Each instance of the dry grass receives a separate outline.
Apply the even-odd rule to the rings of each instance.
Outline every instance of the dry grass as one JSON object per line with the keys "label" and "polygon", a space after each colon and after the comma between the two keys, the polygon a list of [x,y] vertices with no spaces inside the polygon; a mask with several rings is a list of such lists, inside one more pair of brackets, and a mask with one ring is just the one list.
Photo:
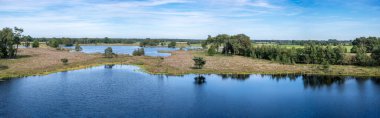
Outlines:
{"label": "dry grass", "polygon": [[[204,52],[198,51],[172,51],[172,56],[166,57],[161,62],[154,65],[144,65],[145,69],[149,72],[154,73],[179,74],[199,73],[214,74],[250,74],[254,73],[261,74],[307,74],[330,75],[342,75],[365,76],[380,76],[380,67],[364,67],[345,65],[332,65],[328,71],[321,69],[321,65],[309,64],[304,64],[286,65],[266,60],[256,59],[240,56],[226,56],[220,55],[210,56],[206,56]],[[192,69],[194,63],[192,59],[195,56],[205,57],[206,63],[203,69]]]}
{"label": "dry grass", "polygon": [[[148,69],[148,71],[156,73],[184,74],[187,73],[300,73],[308,69],[306,66],[287,65],[283,65],[278,63],[274,63],[270,61],[255,59],[239,56],[224,56],[220,55],[214,56],[206,56],[204,53],[195,51],[174,51],[171,56],[165,58],[161,64],[160,68],[152,68]],[[192,59],[195,56],[200,56],[205,58],[206,64],[203,69],[192,69],[194,62]]]}
{"label": "dry grass", "polygon": [[[289,73],[306,74],[333,75],[375,76],[380,76],[380,67],[367,67],[349,66],[337,65],[331,66],[330,71],[327,72],[320,69],[320,65],[309,65],[305,64],[285,65],[265,60],[255,59],[239,56],[225,56],[221,55],[211,56],[206,56],[204,52],[198,51],[174,51],[171,56],[163,58],[157,57],[136,56],[120,55],[115,58],[103,58],[103,56],[99,54],[87,54],[76,52],[60,51],[50,48],[30,48],[26,49],[19,49],[20,58],[16,59],[0,59],[0,78],[15,77],[34,75],[47,74],[55,72],[84,68],[92,66],[107,64],[130,64],[137,65],[145,69],[147,72],[157,74],[172,74],[176,75],[181,74],[187,74],[191,73],[198,74],[249,74],[253,73],[268,74],[291,74]],[[192,59],[195,56],[200,56],[206,58],[206,64],[203,69],[192,69],[194,63]],[[65,58],[69,59],[69,65],[63,65],[60,59]]]}

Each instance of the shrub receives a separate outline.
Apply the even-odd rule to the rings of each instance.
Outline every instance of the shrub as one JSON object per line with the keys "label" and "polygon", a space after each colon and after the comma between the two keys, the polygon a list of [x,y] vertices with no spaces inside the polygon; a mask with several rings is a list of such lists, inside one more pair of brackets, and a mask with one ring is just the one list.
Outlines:
{"label": "shrub", "polygon": [[62,60],[61,58],[61,62],[65,65],[67,65],[69,60],[67,58],[63,58]]}
{"label": "shrub", "polygon": [[217,53],[215,48],[216,47],[212,46],[208,49],[207,53],[209,56],[213,56]]}
{"label": "shrub", "polygon": [[168,48],[175,48],[176,46],[176,42],[175,41],[172,41],[168,44]]}
{"label": "shrub", "polygon": [[132,55],[135,56],[144,56],[145,54],[144,48],[138,48],[138,49],[133,51]]}
{"label": "shrub", "polygon": [[206,63],[206,61],[202,58],[204,57],[194,57],[193,60],[195,63],[194,62],[195,69],[202,69],[203,67]]}
{"label": "shrub", "polygon": [[111,47],[109,47],[105,49],[105,53],[104,54],[106,58],[114,58],[112,57],[116,54],[114,54],[113,51]]}
{"label": "shrub", "polygon": [[326,72],[329,72],[330,68],[330,65],[328,61],[323,61],[322,64],[322,70]]}
{"label": "shrub", "polygon": [[77,52],[82,51],[82,48],[77,42],[75,46],[75,51],[79,51]]}
{"label": "shrub", "polygon": [[32,47],[33,48],[38,48],[39,47],[39,43],[36,39],[34,42],[33,40]]}

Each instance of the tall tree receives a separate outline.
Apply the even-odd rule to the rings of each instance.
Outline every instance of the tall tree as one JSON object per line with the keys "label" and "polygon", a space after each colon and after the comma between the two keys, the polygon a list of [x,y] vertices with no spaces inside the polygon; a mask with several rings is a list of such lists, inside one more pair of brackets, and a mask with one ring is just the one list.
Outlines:
{"label": "tall tree", "polygon": [[362,46],[359,46],[357,50],[355,60],[356,58],[356,64],[363,66],[367,66],[372,65],[371,60],[372,62],[371,58],[367,55],[366,47]]}
{"label": "tall tree", "polygon": [[14,53],[15,57],[17,55],[18,47],[20,43],[22,38],[22,34],[24,30],[22,28],[14,27],[14,32],[15,30],[14,35],[14,43],[16,44],[15,55]]}
{"label": "tall tree", "polygon": [[10,28],[4,28],[1,30],[0,45],[0,50],[2,54],[2,57],[0,58],[11,58],[15,57],[15,50],[13,45],[15,44],[13,30]]}

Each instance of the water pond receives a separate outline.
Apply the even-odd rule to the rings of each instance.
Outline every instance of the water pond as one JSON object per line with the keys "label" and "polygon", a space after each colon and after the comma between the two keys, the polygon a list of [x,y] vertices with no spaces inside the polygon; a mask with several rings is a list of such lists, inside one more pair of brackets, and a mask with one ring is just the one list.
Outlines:
{"label": "water pond", "polygon": [[[134,50],[136,50],[142,47],[136,46],[81,46],[83,50],[82,51],[82,52],[87,53],[104,53],[105,49],[109,47],[111,47],[112,48],[114,53],[119,54],[132,54]],[[181,48],[177,48],[159,47],[144,47],[145,55],[148,56],[159,56],[164,57],[172,55],[167,51],[173,51],[178,50]],[[198,47],[187,47],[189,48],[184,48],[184,50],[200,48]],[[74,46],[70,46],[72,47],[67,47],[73,49],[74,49]],[[163,51],[165,52],[162,52]]]}
{"label": "water pond", "polygon": [[182,117],[361,117],[380,117],[380,79],[372,78],[339,77],[321,76],[273,75],[219,75],[215,74],[203,75],[192,74],[180,76],[153,75],[142,72],[138,67],[127,65],[106,65],[79,70],[57,73],[41,76],[34,76],[8,80],[0,82],[0,117],[171,117],[175,118]]}

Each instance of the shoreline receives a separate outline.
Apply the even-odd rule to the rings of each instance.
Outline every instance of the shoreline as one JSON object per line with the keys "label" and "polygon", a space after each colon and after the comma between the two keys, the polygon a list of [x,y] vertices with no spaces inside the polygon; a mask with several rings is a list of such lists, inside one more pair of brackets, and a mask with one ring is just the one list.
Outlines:
{"label": "shoreline", "polygon": [[318,76],[336,76],[355,77],[376,77],[374,78],[380,77],[380,75],[357,74],[331,74],[311,73],[301,73],[293,72],[295,73],[287,72],[259,72],[241,73],[237,73],[213,72],[209,73],[207,72],[203,73],[203,72],[196,73],[192,72],[182,73],[169,73],[171,72],[165,73],[157,73],[148,71],[144,66],[145,65],[131,64],[130,64],[114,62],[108,63],[110,62],[106,62],[104,63],[98,63],[83,65],[66,67],[55,70],[47,71],[39,73],[20,74],[18,75],[0,75],[0,81],[3,81],[11,79],[15,79],[33,76],[42,76],[56,73],[68,71],[72,71],[90,68],[98,66],[109,65],[113,64],[118,65],[131,65],[139,67],[142,71],[143,72],[150,74],[157,75],[167,75],[178,76],[192,74],[201,74],[205,75],[210,74],[230,74],[253,75],[299,75]]}
{"label": "shoreline", "polygon": [[[133,65],[138,66],[145,72],[151,74],[181,75],[190,74],[259,74],[282,75],[288,74],[297,75],[310,75],[333,76],[373,77],[380,77],[380,67],[363,67],[348,65],[331,65],[329,72],[325,72],[317,68],[321,65],[305,64],[285,65],[274,62],[237,56],[205,56],[201,51],[176,51],[172,52],[172,56],[166,57],[133,56],[125,55],[120,55],[114,58],[105,58],[100,54],[88,54],[77,52],[58,51],[53,49],[45,48],[43,49],[21,49],[23,53],[22,58],[14,59],[4,59],[0,60],[0,64],[5,66],[8,68],[0,70],[0,80],[18,78],[29,76],[37,76],[66,71],[77,70],[97,66],[110,64]],[[204,56],[207,61],[205,67],[202,69],[190,69],[193,65],[192,56]],[[62,57],[69,57],[69,65],[64,65],[59,61],[60,57],[54,55],[68,55]],[[31,61],[29,61],[37,58],[38,62]],[[52,57],[50,58],[43,57],[45,56]],[[48,52],[48,56],[44,54]],[[243,65],[239,62],[242,61]]]}

